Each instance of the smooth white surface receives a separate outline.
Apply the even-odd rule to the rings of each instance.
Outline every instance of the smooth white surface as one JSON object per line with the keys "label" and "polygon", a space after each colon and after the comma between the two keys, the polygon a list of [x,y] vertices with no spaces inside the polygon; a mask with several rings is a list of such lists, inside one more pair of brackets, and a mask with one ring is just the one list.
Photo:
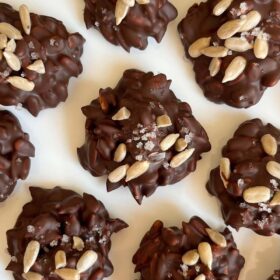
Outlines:
{"label": "smooth white surface", "polygon": [[[205,186],[210,170],[219,163],[221,147],[233,133],[241,122],[254,117],[260,117],[265,122],[271,122],[280,128],[279,119],[280,85],[268,90],[260,102],[252,108],[245,110],[237,110],[224,105],[217,105],[206,100],[195,82],[191,64],[184,57],[183,49],[177,31],[177,24],[185,15],[188,8],[196,1],[190,0],[172,0],[179,12],[178,18],[168,26],[168,30],[161,44],[156,44],[153,39],[145,51],[132,50],[130,54],[121,49],[110,44],[96,31],[86,29],[83,20],[84,0],[25,0],[31,11],[55,17],[63,21],[69,31],[81,33],[87,39],[82,60],[85,70],[78,79],[72,79],[69,88],[69,96],[65,104],[61,104],[58,108],[46,110],[40,113],[39,117],[35,118],[22,109],[9,108],[20,120],[24,130],[30,134],[30,138],[36,148],[36,156],[32,161],[31,171],[27,180],[18,184],[16,189],[10,198],[0,205],[0,280],[13,280],[11,273],[4,270],[10,259],[6,251],[6,231],[12,227],[23,205],[30,200],[28,186],[33,185],[45,187],[52,187],[58,185],[70,188],[79,192],[88,192],[102,200],[112,216],[121,218],[128,223],[130,227],[113,236],[113,244],[110,256],[116,270],[110,280],[131,280],[139,277],[133,273],[132,256],[137,249],[143,235],[157,218],[163,220],[166,226],[181,225],[181,220],[187,220],[194,215],[199,215],[212,226],[222,229],[224,226],[217,201],[207,193]],[[210,138],[212,149],[198,164],[197,170],[179,183],[169,187],[159,188],[153,196],[144,200],[142,206],[137,206],[128,189],[122,188],[107,194],[105,187],[105,178],[94,178],[79,165],[75,149],[83,144],[84,138],[84,127],[85,119],[81,112],[80,108],[98,96],[99,88],[109,86],[114,87],[124,70],[130,68],[138,68],[145,71],[163,72],[173,81],[171,87],[177,96],[191,105],[195,116],[205,128]],[[275,269],[280,267],[280,240],[277,236],[263,237],[245,229],[234,234],[239,249],[247,261],[239,279],[244,280],[265,280]],[[17,8],[23,2],[19,0],[3,0]]]}

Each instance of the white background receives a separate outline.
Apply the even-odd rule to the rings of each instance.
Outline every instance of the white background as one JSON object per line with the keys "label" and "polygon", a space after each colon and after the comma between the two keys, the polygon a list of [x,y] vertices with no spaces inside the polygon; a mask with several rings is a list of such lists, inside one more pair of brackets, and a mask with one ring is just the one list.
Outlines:
{"label": "white background", "polygon": [[[185,16],[188,9],[194,2],[193,0],[172,0],[179,12],[178,18],[169,25],[168,30],[161,44],[156,44],[153,39],[145,51],[132,50],[130,54],[121,49],[110,44],[95,30],[86,30],[83,19],[84,0],[25,0],[31,11],[55,17],[63,21],[70,32],[79,31],[87,40],[82,59],[84,70],[79,79],[72,79],[69,88],[69,97],[66,102],[55,109],[46,110],[40,113],[39,117],[35,118],[22,109],[9,108],[20,120],[24,130],[30,134],[30,138],[36,148],[36,156],[32,161],[31,171],[27,180],[19,183],[11,197],[0,206],[0,279],[9,280],[14,278],[4,270],[10,259],[6,250],[6,231],[12,227],[23,205],[31,199],[27,188],[31,185],[51,188],[58,185],[70,188],[80,193],[85,192],[93,194],[103,202],[113,217],[119,217],[126,221],[130,227],[113,236],[113,244],[110,256],[115,269],[112,280],[132,280],[140,277],[133,273],[132,256],[137,249],[143,235],[156,219],[160,219],[168,226],[180,226],[183,220],[187,221],[192,215],[199,215],[213,227],[223,229],[224,225],[217,201],[206,192],[205,185],[211,168],[216,167],[219,161],[221,148],[240,123],[250,118],[261,117],[264,122],[270,122],[279,127],[280,89],[279,85],[267,91],[261,101],[255,107],[245,110],[239,110],[223,105],[217,105],[206,100],[195,82],[191,64],[184,58],[183,49],[177,31],[177,24]],[[171,87],[177,96],[191,105],[195,116],[205,128],[210,138],[212,149],[210,153],[204,155],[202,160],[198,163],[197,170],[179,183],[169,187],[159,188],[153,196],[144,200],[142,206],[137,206],[128,189],[122,188],[107,194],[105,186],[105,178],[94,178],[79,165],[75,149],[83,144],[84,138],[84,127],[85,119],[81,112],[80,108],[98,96],[99,88],[109,86],[114,87],[124,70],[129,68],[138,68],[145,71],[163,72],[173,81]],[[272,273],[273,269],[280,268],[280,241],[278,236],[268,237],[259,236],[249,230],[243,229],[238,232],[233,231],[235,239],[242,254],[247,261],[240,277],[241,280],[264,280]],[[23,2],[19,0],[3,0],[17,8]]]}

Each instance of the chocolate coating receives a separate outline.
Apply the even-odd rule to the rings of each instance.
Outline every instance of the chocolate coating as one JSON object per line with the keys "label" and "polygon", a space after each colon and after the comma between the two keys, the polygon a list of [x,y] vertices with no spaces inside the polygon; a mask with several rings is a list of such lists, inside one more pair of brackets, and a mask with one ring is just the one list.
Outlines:
{"label": "chocolate coating", "polygon": [[85,0],[85,6],[84,17],[86,25],[88,29],[92,27],[100,31],[106,40],[115,45],[119,45],[129,52],[131,47],[137,48],[141,50],[145,49],[148,44],[148,37],[152,37],[159,43],[162,39],[167,29],[168,24],[177,17],[177,9],[167,0],[150,0],[150,4],[141,5],[136,2],[134,6],[130,8],[127,15],[119,25],[116,25],[115,10],[117,0]]}
{"label": "chocolate coating", "polygon": [[[182,42],[184,46],[186,55],[193,63],[193,68],[195,72],[196,81],[202,89],[206,97],[210,100],[216,103],[225,103],[231,106],[239,108],[247,108],[257,103],[262,96],[266,88],[274,86],[280,80],[280,23],[279,19],[280,7],[279,1],[275,0],[262,1],[256,0],[234,0],[226,11],[221,16],[216,16],[212,14],[213,9],[220,0],[210,0],[198,4],[194,4],[188,11],[187,16],[179,23],[178,28]],[[203,55],[193,59],[189,54],[188,50],[191,44],[201,37],[211,37],[211,45],[224,45],[224,40],[219,39],[217,35],[217,31],[221,25],[230,20],[238,18],[253,10],[258,11],[262,16],[261,21],[257,27],[264,32],[268,38],[269,50],[268,56],[264,59],[260,59],[256,58],[252,49],[242,52],[231,51],[233,52],[222,59],[221,69],[216,76],[211,77],[208,69],[211,59]],[[236,79],[222,84],[222,82],[226,69],[235,56],[241,56],[246,59],[247,65],[244,71]],[[252,31],[245,33],[238,33],[234,36],[238,37],[242,36],[252,43],[255,38]]]}
{"label": "chocolate coating", "polygon": [[[69,79],[73,76],[77,77],[82,71],[82,66],[80,60],[83,50],[84,38],[78,33],[69,34],[62,22],[50,17],[31,14],[31,31],[30,35],[26,35],[24,31],[20,20],[18,11],[13,10],[11,6],[0,2],[0,22],[4,22],[9,23],[22,32],[23,40],[16,40],[17,45],[15,53],[21,61],[22,67],[19,71],[13,71],[7,64],[5,59],[0,60],[0,104],[9,106],[12,105],[22,104],[29,112],[35,116],[43,109],[56,107],[60,102],[65,101],[68,95],[68,85]],[[23,91],[7,83],[6,78],[9,76],[20,76],[35,83],[35,88],[31,91]],[[38,59],[42,60],[44,64],[46,73],[42,74],[27,69],[28,66]]]}
{"label": "chocolate coating", "polygon": [[[197,161],[201,158],[201,153],[209,151],[211,147],[206,132],[194,117],[188,104],[177,99],[170,89],[171,81],[166,79],[165,75],[161,74],[155,75],[136,70],[126,70],[115,89],[101,89],[99,99],[93,100],[91,104],[81,109],[87,118],[86,125],[86,140],[84,145],[78,149],[78,155],[82,166],[94,176],[100,176],[108,174],[120,166],[128,164],[130,166],[136,162],[146,161],[150,163],[148,170],[141,175],[132,180],[127,181],[123,178],[117,182],[113,183],[107,180],[107,190],[111,191],[122,186],[128,186],[136,201],[140,204],[144,196],[149,196],[153,194],[158,186],[163,186],[176,183],[195,170]],[[178,137],[185,139],[188,145],[187,150],[195,149],[193,154],[178,167],[172,169],[170,162],[178,153],[173,146],[164,152],[161,150],[160,143],[169,134],[178,134]],[[117,121],[111,119],[121,107],[126,107],[131,114],[128,119]],[[119,144],[125,144],[127,150],[124,159],[120,162],[114,161],[114,155]],[[170,126],[166,127],[158,127],[156,123],[157,117],[162,115],[168,115],[171,121]]]}
{"label": "chocolate coating", "polygon": [[[186,279],[193,280],[200,274],[204,274],[205,279],[218,280],[228,279],[229,280],[238,279],[239,274],[244,265],[245,260],[239,253],[231,233],[227,228],[221,233],[226,240],[226,247],[222,247],[212,242],[205,229],[210,227],[201,219],[197,217],[193,217],[189,222],[182,222],[182,229],[175,227],[166,228],[161,221],[156,221],[141,241],[140,247],[133,258],[133,263],[136,265],[135,272],[141,272],[141,280],[166,280],[171,279],[178,280],[182,280]],[[213,259],[211,271],[200,259],[195,265],[188,266],[182,263],[182,258],[185,253],[191,250],[196,250],[201,242],[208,242],[211,247]]]}
{"label": "chocolate coating", "polygon": [[[98,256],[96,262],[87,270],[80,274],[80,280],[101,280],[113,273],[113,267],[108,257],[111,246],[111,235],[127,227],[126,223],[119,219],[111,219],[103,204],[91,195],[85,193],[81,196],[75,192],[57,187],[53,189],[44,189],[36,187],[30,187],[32,201],[25,205],[13,229],[7,231],[8,250],[10,255],[14,256],[6,269],[12,271],[15,279],[20,280],[25,280],[22,276],[23,270],[23,259],[28,243],[35,240],[40,243],[40,250],[35,262],[30,271],[42,275],[44,280],[55,280],[62,279],[54,273],[55,269],[55,255],[58,250],[63,250],[66,254],[66,267],[75,269],[78,261],[83,254],[88,250],[93,250]],[[78,237],[82,239],[84,243],[84,248],[80,249],[73,249],[73,237]]]}
{"label": "chocolate coating", "polygon": [[13,114],[7,111],[0,111],[0,202],[4,201],[13,191],[18,179],[24,180],[28,175],[30,167],[30,157],[34,157],[35,152],[35,148],[29,140],[28,134],[24,133],[18,120]]}
{"label": "chocolate coating", "polygon": [[[217,197],[220,201],[222,214],[226,224],[231,226],[238,230],[241,227],[247,227],[259,234],[268,236],[274,233],[280,233],[280,205],[271,206],[270,201],[279,190],[279,179],[269,174],[266,168],[268,162],[273,161],[280,162],[280,153],[279,148],[275,156],[271,156],[266,153],[261,143],[261,139],[263,135],[268,134],[272,135],[276,140],[278,148],[280,141],[280,130],[270,124],[264,125],[260,119],[254,119],[242,123],[231,138],[223,148],[222,155],[230,160],[231,166],[231,174],[228,180],[227,189],[223,183],[220,174],[219,167],[215,168],[211,172],[209,181],[207,185],[207,189],[209,193]],[[244,190],[254,186],[264,186],[270,189],[271,193],[269,201],[262,203],[247,203],[243,197]]]}

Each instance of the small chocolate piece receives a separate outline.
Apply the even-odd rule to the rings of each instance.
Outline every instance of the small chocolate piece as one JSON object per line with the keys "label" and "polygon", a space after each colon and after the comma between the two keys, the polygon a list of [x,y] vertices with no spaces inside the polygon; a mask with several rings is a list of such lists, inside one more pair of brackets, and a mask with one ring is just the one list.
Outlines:
{"label": "small chocolate piece", "polygon": [[109,276],[113,273],[113,267],[108,257],[111,246],[111,235],[127,227],[126,223],[119,219],[111,219],[103,204],[91,195],[85,193],[81,196],[75,192],[57,187],[49,190],[36,187],[30,187],[32,201],[25,205],[13,229],[7,231],[8,251],[12,258],[7,269],[13,272],[14,278],[18,280],[36,280],[34,279],[55,280],[62,279],[101,280]]}
{"label": "small chocolate piece", "polygon": [[115,89],[101,89],[99,99],[93,100],[91,104],[81,109],[87,118],[86,125],[86,140],[84,145],[77,150],[82,166],[94,176],[100,176],[109,174],[107,182],[107,190],[111,191],[122,186],[128,186],[136,201],[140,204],[144,196],[149,196],[153,194],[157,187],[176,183],[195,170],[197,161],[201,158],[202,153],[209,151],[211,147],[206,132],[193,116],[190,106],[176,98],[170,87],[171,81],[166,79],[165,75],[161,74],[155,75],[136,70],[126,70]]}
{"label": "small chocolate piece", "polygon": [[280,278],[280,270],[275,270],[274,274],[270,277],[266,280],[279,280]]}
{"label": "small chocolate piece", "polygon": [[83,50],[84,39],[79,33],[69,34],[62,22],[50,17],[30,14],[28,8],[24,5],[21,6],[19,12],[15,11],[9,4],[0,3],[0,104],[9,106],[20,104],[36,117],[42,109],[55,107],[61,102],[66,100],[68,93],[68,85],[69,79],[73,76],[77,77],[82,71],[82,66],[80,60]]}
{"label": "small chocolate piece", "polygon": [[222,150],[222,158],[220,166],[211,171],[210,178],[207,187],[209,192],[220,200],[222,213],[224,219],[226,224],[231,226],[238,230],[241,227],[247,227],[259,234],[269,236],[275,233],[280,234],[280,151],[279,147],[280,139],[280,130],[270,124],[264,125],[258,118],[242,123],[234,134],[233,138],[229,140]]}
{"label": "small chocolate piece", "polygon": [[24,133],[18,120],[13,114],[7,111],[0,111],[0,202],[4,201],[13,191],[18,179],[24,180],[28,175],[30,167],[30,157],[34,157],[35,149],[33,145],[29,142],[29,138],[28,134]]}
{"label": "small chocolate piece", "polygon": [[86,25],[88,29],[92,27],[100,31],[106,40],[115,45],[119,45],[129,52],[131,47],[134,47],[143,50],[148,46],[148,37],[153,37],[159,43],[162,39],[167,29],[168,24],[177,17],[177,9],[167,0],[113,0],[85,0],[85,6],[84,17]]}
{"label": "small chocolate piece", "polygon": [[227,227],[223,232],[218,232],[212,229],[201,219],[197,217],[193,217],[188,223],[182,222],[182,229],[175,227],[165,228],[161,221],[156,221],[141,241],[140,247],[133,258],[133,263],[136,265],[135,272],[141,272],[141,280],[168,280],[166,279],[181,280],[187,279],[192,280],[201,280],[205,279],[218,280],[226,279],[231,280],[237,280],[240,272],[244,265],[245,260],[239,253],[230,231]]}
{"label": "small chocolate piece", "polygon": [[186,56],[193,62],[193,66],[195,73],[197,82],[202,89],[206,97],[210,100],[217,103],[225,103],[231,106],[239,108],[247,108],[257,103],[262,96],[266,88],[274,86],[280,80],[280,38],[279,34],[280,26],[280,22],[279,18],[280,8],[279,1],[275,0],[268,1],[250,0],[234,0],[230,1],[220,0],[210,0],[198,4],[194,4],[189,10],[186,16],[178,26],[178,30],[185,49]]}

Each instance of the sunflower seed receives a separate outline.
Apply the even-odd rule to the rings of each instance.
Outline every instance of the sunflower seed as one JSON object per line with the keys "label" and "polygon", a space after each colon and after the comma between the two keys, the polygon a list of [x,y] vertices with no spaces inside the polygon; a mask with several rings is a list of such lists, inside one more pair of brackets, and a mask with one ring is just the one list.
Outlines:
{"label": "sunflower seed", "polygon": [[261,143],[264,150],[268,155],[275,156],[277,152],[278,146],[276,139],[270,134],[266,134],[261,137]]}
{"label": "sunflower seed", "polygon": [[222,60],[218,58],[213,58],[210,63],[209,68],[210,76],[213,77],[217,75],[220,70],[221,66]]}
{"label": "sunflower seed", "polygon": [[246,15],[244,19],[245,20],[241,27],[240,26],[239,32],[245,32],[249,31],[257,26],[261,20],[261,14],[257,11],[253,10]]}
{"label": "sunflower seed", "polygon": [[40,245],[38,241],[30,241],[27,246],[25,251],[23,261],[24,273],[30,272],[29,271],[30,269],[34,264],[39,254],[40,249]]}
{"label": "sunflower seed", "polygon": [[244,52],[248,50],[253,48],[252,44],[249,43],[246,38],[233,37],[225,40],[225,46],[229,49],[233,51],[240,52]]}
{"label": "sunflower seed", "polygon": [[3,58],[3,53],[1,49],[0,52],[0,62]]}
{"label": "sunflower seed", "polygon": [[269,50],[269,46],[268,41],[260,37],[259,37],[255,40],[254,45],[254,55],[259,59],[264,59],[268,56]]}
{"label": "sunflower seed", "polygon": [[175,150],[178,152],[184,151],[187,147],[188,145],[187,141],[183,138],[179,138],[179,140],[178,138],[175,144]]}
{"label": "sunflower seed", "polygon": [[198,246],[198,251],[200,258],[201,262],[204,264],[211,270],[212,266],[213,259],[212,250],[210,244],[206,242],[201,242]]}
{"label": "sunflower seed", "polygon": [[127,171],[129,167],[129,166],[130,165],[126,164],[118,167],[110,173],[109,172],[108,179],[111,183],[116,183],[122,180],[126,175]]}
{"label": "sunflower seed", "polygon": [[148,161],[137,161],[128,168],[125,181],[128,182],[139,177],[148,171],[150,164]]}
{"label": "sunflower seed", "polygon": [[136,0],[137,3],[141,5],[144,4],[149,4],[150,2],[150,0]]}
{"label": "sunflower seed", "polygon": [[121,162],[125,159],[127,152],[126,145],[122,143],[120,144],[119,144],[114,154],[114,161],[117,162]]}
{"label": "sunflower seed", "polygon": [[8,39],[6,35],[4,34],[0,34],[0,49],[2,49],[6,48]]}
{"label": "sunflower seed", "polygon": [[19,58],[13,53],[12,52],[4,51],[3,54],[5,58],[7,63],[11,69],[15,71],[19,71],[21,68],[21,62]]}
{"label": "sunflower seed", "polygon": [[256,187],[251,187],[247,189],[243,192],[243,196],[244,200],[248,203],[258,203],[267,202],[270,198],[271,193],[269,188],[264,186],[254,186]]}
{"label": "sunflower seed", "polygon": [[33,82],[21,77],[15,76],[10,76],[10,77],[6,79],[6,81],[16,88],[17,88],[24,91],[32,91],[34,89],[35,85]]}
{"label": "sunflower seed", "polygon": [[238,56],[234,58],[228,66],[225,72],[224,79],[223,77],[222,83],[224,83],[235,80],[238,77],[243,73],[245,69],[247,64],[247,60],[243,57],[242,56]]}
{"label": "sunflower seed", "polygon": [[225,235],[223,235],[217,231],[214,230],[210,228],[206,228],[206,232],[207,232],[209,237],[213,242],[219,246],[224,248],[225,247],[227,246],[227,242],[224,236]]}
{"label": "sunflower seed", "polygon": [[194,280],[206,280],[206,276],[203,274],[201,274],[197,276]]}
{"label": "sunflower seed", "polygon": [[185,162],[191,157],[195,150],[196,149],[193,148],[189,149],[184,150],[186,151],[181,152],[176,155],[171,159],[170,164],[171,168],[176,168],[183,164]]}
{"label": "sunflower seed", "polygon": [[210,46],[211,38],[212,37],[204,37],[197,40],[193,43],[191,45],[188,50],[190,56],[194,58],[196,58],[202,55],[201,51],[206,48]]}
{"label": "sunflower seed", "polygon": [[56,269],[59,269],[65,267],[67,265],[66,254],[64,251],[60,250],[56,252],[55,257],[55,265]]}
{"label": "sunflower seed", "polygon": [[126,16],[129,10],[129,6],[125,4],[122,0],[117,0],[116,4],[115,13],[116,21],[116,25],[119,25]]}
{"label": "sunflower seed", "polygon": [[28,7],[25,5],[21,5],[19,9],[19,13],[22,25],[22,26],[24,30],[27,35],[30,35],[31,27],[31,22],[30,13]]}
{"label": "sunflower seed", "polygon": [[16,49],[16,43],[14,39],[11,39],[7,44],[5,50],[6,52],[10,52],[14,53]]}
{"label": "sunflower seed", "polygon": [[220,174],[221,180],[222,180],[225,187],[226,188],[227,188],[228,182],[229,179],[231,174],[230,159],[228,158],[222,158],[220,162]]}
{"label": "sunflower seed", "polygon": [[135,4],[135,0],[122,0],[123,3],[130,7],[133,7]]}
{"label": "sunflower seed", "polygon": [[156,120],[157,126],[158,128],[162,128],[171,126],[172,124],[170,117],[167,115],[160,115],[162,116],[158,116]]}
{"label": "sunflower seed", "polygon": [[227,56],[228,52],[228,49],[222,46],[212,46],[205,48],[202,50],[201,51],[202,54],[209,57],[214,58],[224,57]]}
{"label": "sunflower seed", "polygon": [[229,38],[236,34],[236,33],[240,31],[240,29],[243,25],[245,22],[245,20],[243,19],[234,19],[236,20],[231,20],[225,23],[218,29],[217,34],[220,39],[224,40]]}
{"label": "sunflower seed", "polygon": [[216,4],[216,5],[213,10],[213,14],[216,16],[219,16],[225,12],[229,7],[233,1],[234,0],[222,0],[220,1]]}
{"label": "sunflower seed", "polygon": [[22,276],[25,280],[43,280],[44,276],[41,275],[41,274],[33,272],[26,272],[28,273],[23,273]]}
{"label": "sunflower seed", "polygon": [[278,179],[280,179],[280,164],[277,162],[273,161],[269,161],[266,166],[266,169],[269,174]]}
{"label": "sunflower seed", "polygon": [[178,138],[179,138],[180,134],[170,134],[166,136],[160,143],[160,147],[162,151],[166,151],[173,146]]}
{"label": "sunflower seed", "polygon": [[59,269],[55,270],[55,274],[59,276],[61,279],[66,280],[80,280],[80,276],[79,272],[75,269],[65,268],[61,268],[63,269]]}
{"label": "sunflower seed", "polygon": [[17,40],[21,40],[23,38],[20,31],[16,28],[10,24],[5,22],[1,22],[0,25],[0,33],[5,34],[8,38]]}
{"label": "sunflower seed", "polygon": [[191,250],[187,252],[182,256],[182,260],[183,264],[184,264],[188,266],[192,266],[196,265],[199,259],[199,255],[197,250]]}
{"label": "sunflower seed", "polygon": [[122,107],[112,118],[112,120],[121,121],[121,120],[125,120],[129,118],[131,114],[129,110],[125,107]]}
{"label": "sunflower seed", "polygon": [[77,265],[76,267],[79,273],[82,273],[86,271],[91,267],[94,265],[98,258],[98,257],[97,253],[92,250],[88,250],[81,256],[77,263]]}
{"label": "sunflower seed", "polygon": [[72,248],[76,250],[81,251],[83,250],[85,246],[84,242],[81,238],[77,236],[73,236],[73,246]]}
{"label": "sunflower seed", "polygon": [[36,72],[40,74],[45,74],[46,70],[45,72],[45,66],[42,60],[36,60],[34,63],[26,67],[30,70]]}
{"label": "sunflower seed", "polygon": [[268,204],[271,206],[275,206],[280,205],[280,191],[277,191],[274,195],[270,203]]}

